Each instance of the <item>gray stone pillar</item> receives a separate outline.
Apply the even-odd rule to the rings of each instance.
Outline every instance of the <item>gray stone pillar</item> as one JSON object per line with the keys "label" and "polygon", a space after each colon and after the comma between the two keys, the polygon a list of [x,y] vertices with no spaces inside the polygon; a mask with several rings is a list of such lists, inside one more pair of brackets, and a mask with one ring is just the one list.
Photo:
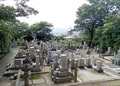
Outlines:
{"label": "gray stone pillar", "polygon": [[77,62],[75,62],[75,66],[74,75],[74,81],[76,84],[77,80]]}
{"label": "gray stone pillar", "polygon": [[24,84],[25,86],[29,86],[29,72],[28,71],[26,72],[25,70],[24,75],[25,78],[24,81],[25,79]]}
{"label": "gray stone pillar", "polygon": [[70,61],[69,63],[69,58],[67,58],[67,66],[69,70],[69,65]]}

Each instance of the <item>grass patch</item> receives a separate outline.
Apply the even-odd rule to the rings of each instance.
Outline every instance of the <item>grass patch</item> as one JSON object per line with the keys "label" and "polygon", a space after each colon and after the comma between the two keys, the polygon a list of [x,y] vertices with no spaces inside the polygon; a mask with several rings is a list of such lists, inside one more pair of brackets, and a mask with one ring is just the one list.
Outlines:
{"label": "grass patch", "polygon": [[69,74],[70,75],[72,80],[74,80],[74,76],[73,75],[70,71]]}
{"label": "grass patch", "polygon": [[39,79],[40,77],[40,75],[38,74],[34,74],[30,76],[30,80]]}

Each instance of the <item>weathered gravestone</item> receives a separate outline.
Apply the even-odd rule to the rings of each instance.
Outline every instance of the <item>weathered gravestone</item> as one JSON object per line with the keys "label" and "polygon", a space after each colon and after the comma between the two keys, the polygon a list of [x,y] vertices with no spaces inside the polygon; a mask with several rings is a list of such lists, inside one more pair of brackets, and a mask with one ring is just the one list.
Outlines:
{"label": "weathered gravestone", "polygon": [[15,40],[15,38],[11,45],[12,49],[13,48],[17,47],[17,42]]}
{"label": "weathered gravestone", "polygon": [[30,55],[35,55],[35,48],[34,47],[30,47]]}
{"label": "weathered gravestone", "polygon": [[54,83],[58,83],[69,82],[71,81],[71,77],[69,77],[68,67],[66,66],[68,66],[67,61],[67,56],[64,54],[62,54],[60,59],[59,68],[57,71],[51,71],[53,72],[52,75],[52,81],[53,79]]}
{"label": "weathered gravestone", "polygon": [[93,66],[96,66],[96,57],[95,59],[93,56],[92,61]]}
{"label": "weathered gravestone", "polygon": [[73,58],[71,58],[70,68],[73,69],[75,68],[75,59]]}
{"label": "weathered gravestone", "polygon": [[78,67],[80,68],[84,68],[84,59],[80,58],[78,60]]}
{"label": "weathered gravestone", "polygon": [[35,72],[40,72],[41,71],[40,68],[40,64],[39,60],[40,62],[39,57],[36,57],[36,65],[34,65],[34,67],[32,71]]}
{"label": "weathered gravestone", "polygon": [[15,58],[14,63],[14,64],[17,68],[17,66],[21,66],[22,65],[22,61],[20,60],[16,60]]}
{"label": "weathered gravestone", "polygon": [[97,61],[97,68],[95,68],[96,71],[100,73],[104,72],[103,71],[102,66],[102,62],[101,61]]}
{"label": "weathered gravestone", "polygon": [[78,55],[80,55],[80,49],[77,49],[75,53]]}
{"label": "weathered gravestone", "polygon": [[88,68],[92,68],[91,61],[91,60],[88,56],[86,59],[86,67]]}
{"label": "weathered gravestone", "polygon": [[88,48],[87,47],[86,41],[84,41],[83,48],[84,49]]}
{"label": "weathered gravestone", "polygon": [[108,47],[108,52],[107,50],[106,55],[110,55],[111,53],[111,47]]}

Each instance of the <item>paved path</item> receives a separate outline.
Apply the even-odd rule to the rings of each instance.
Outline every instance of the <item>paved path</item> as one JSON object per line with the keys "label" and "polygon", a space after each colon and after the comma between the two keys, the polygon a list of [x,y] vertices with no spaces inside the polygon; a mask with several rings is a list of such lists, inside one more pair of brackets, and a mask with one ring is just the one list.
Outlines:
{"label": "paved path", "polygon": [[2,77],[0,81],[0,86],[10,86],[11,82],[9,78],[10,77],[3,77],[2,76],[6,70],[6,65],[10,63],[13,63],[14,59],[14,58],[18,52],[19,51],[19,47],[15,48],[11,48],[10,54],[9,52],[5,57],[3,57],[0,61],[0,77]]}
{"label": "paved path", "polygon": [[15,48],[11,48],[10,54],[9,52],[5,57],[3,57],[0,61],[0,75],[1,77],[4,73],[6,69],[6,65],[10,63],[13,63],[15,55],[18,53],[19,49],[19,47]]}

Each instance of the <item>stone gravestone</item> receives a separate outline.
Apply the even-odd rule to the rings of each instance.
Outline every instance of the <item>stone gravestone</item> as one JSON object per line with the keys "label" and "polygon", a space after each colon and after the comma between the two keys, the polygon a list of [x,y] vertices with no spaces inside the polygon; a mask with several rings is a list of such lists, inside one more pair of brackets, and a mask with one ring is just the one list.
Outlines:
{"label": "stone gravestone", "polygon": [[53,56],[54,60],[58,62],[59,56],[58,54],[53,54]]}
{"label": "stone gravestone", "polygon": [[67,56],[64,54],[61,55],[60,63],[59,63],[62,67],[66,67],[67,69],[67,64],[68,60],[67,62]]}
{"label": "stone gravestone", "polygon": [[86,41],[84,41],[83,48],[84,49],[88,48],[87,47]]}
{"label": "stone gravestone", "polygon": [[71,64],[70,65],[71,69],[74,69],[75,67],[75,59],[73,58],[71,58]]}
{"label": "stone gravestone", "polygon": [[88,56],[86,59],[86,67],[88,68],[92,68],[91,61],[91,60]]}
{"label": "stone gravestone", "polygon": [[41,52],[38,48],[36,51],[36,55],[39,55],[40,57],[40,52]]}
{"label": "stone gravestone", "polygon": [[80,49],[77,49],[75,53],[78,55],[80,55]]}
{"label": "stone gravestone", "polygon": [[20,49],[17,55],[19,57],[23,56],[22,50],[21,52]]}
{"label": "stone gravestone", "polygon": [[35,55],[35,48],[34,47],[30,47],[30,55]]}
{"label": "stone gravestone", "polygon": [[101,52],[100,51],[100,49],[98,45],[96,49],[97,53]]}
{"label": "stone gravestone", "polygon": [[58,54],[53,54],[53,58],[52,69],[55,70],[56,70],[56,67],[57,69],[59,65],[58,61],[59,57]]}
{"label": "stone gravestone", "polygon": [[13,48],[17,47],[17,42],[15,40],[15,38],[11,45],[12,49]]}
{"label": "stone gravestone", "polygon": [[80,43],[79,46],[80,49],[84,48],[83,47],[82,43]]}
{"label": "stone gravestone", "polygon": [[52,70],[56,70],[57,67],[58,69],[59,63],[54,59],[53,59],[52,68]]}
{"label": "stone gravestone", "polygon": [[84,68],[84,59],[80,58],[78,60],[78,67],[80,68]]}
{"label": "stone gravestone", "polygon": [[52,61],[53,63],[53,58],[52,51],[48,51],[48,57],[46,59],[46,63],[47,65],[51,65]]}
{"label": "stone gravestone", "polygon": [[40,62],[39,57],[36,57],[36,65],[34,65],[33,72],[40,72],[41,71],[40,68],[40,64],[39,60]]}
{"label": "stone gravestone", "polygon": [[69,51],[67,49],[66,54],[68,58],[69,55]]}
{"label": "stone gravestone", "polygon": [[59,65],[60,63],[58,70],[56,71],[51,71],[53,72],[52,75],[52,79],[54,82],[55,83],[59,83],[62,82],[60,83],[66,82],[70,82],[71,81],[71,77],[69,77],[68,67],[66,66],[68,66],[67,61],[67,56],[64,54],[62,54],[60,60]]}
{"label": "stone gravestone", "polygon": [[108,50],[106,54],[109,55],[111,54],[111,47],[108,47]]}
{"label": "stone gravestone", "polygon": [[95,59],[93,56],[92,61],[93,66],[96,66],[96,57]]}
{"label": "stone gravestone", "polygon": [[114,58],[116,58],[116,53],[114,51]]}
{"label": "stone gravestone", "polygon": [[103,71],[102,66],[102,62],[101,61],[97,61],[97,69],[95,69],[97,72],[102,73]]}
{"label": "stone gravestone", "polygon": [[118,50],[117,57],[120,58],[120,50]]}
{"label": "stone gravestone", "polygon": [[21,60],[16,60],[15,58],[14,63],[15,68],[16,67],[19,66],[23,65],[22,64]]}
{"label": "stone gravestone", "polygon": [[116,63],[119,67],[120,65],[120,58],[118,58],[116,59],[117,63]]}

